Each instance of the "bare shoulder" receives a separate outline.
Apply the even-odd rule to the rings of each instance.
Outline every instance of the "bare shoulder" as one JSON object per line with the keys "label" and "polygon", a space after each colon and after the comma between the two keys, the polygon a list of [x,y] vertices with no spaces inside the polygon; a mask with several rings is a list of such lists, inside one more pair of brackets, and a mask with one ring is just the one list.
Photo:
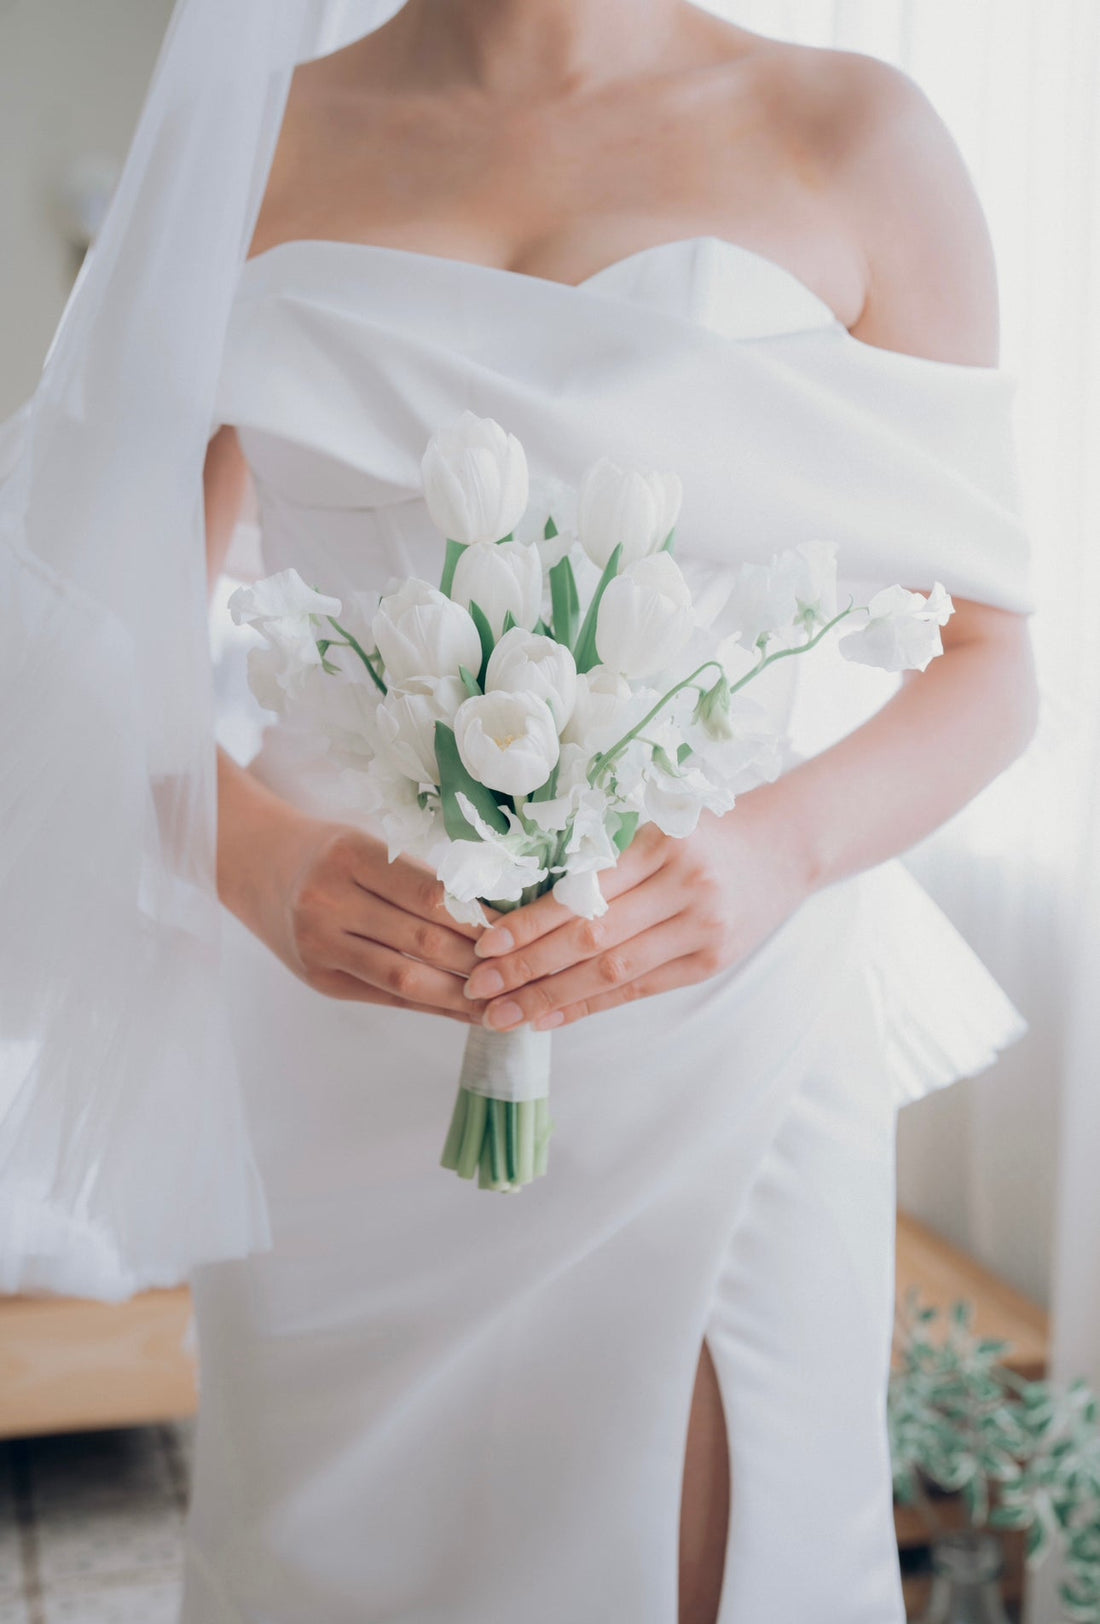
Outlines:
{"label": "bare shoulder", "polygon": [[949,131],[923,91],[903,72],[875,58],[851,52],[787,47],[776,56],[773,70],[779,90],[791,96],[792,115],[806,146],[817,155],[817,165],[842,231],[849,234],[864,263],[866,297],[863,311],[851,331],[866,342],[934,359],[974,365],[994,365],[998,358],[999,326],[996,272],[988,227],[966,165]]}

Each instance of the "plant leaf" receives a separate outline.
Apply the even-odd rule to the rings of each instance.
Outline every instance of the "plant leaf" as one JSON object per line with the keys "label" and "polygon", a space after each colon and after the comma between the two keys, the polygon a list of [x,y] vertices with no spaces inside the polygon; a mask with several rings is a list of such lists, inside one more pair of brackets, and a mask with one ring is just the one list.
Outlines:
{"label": "plant leaf", "polygon": [[560,762],[554,764],[554,766],[546,782],[535,790],[529,797],[529,801],[534,802],[548,801],[554,799],[557,790]]}
{"label": "plant leaf", "polygon": [[469,612],[479,633],[482,650],[482,660],[478,675],[479,684],[484,688],[487,665],[494,647],[494,637],[486,615],[476,601],[469,604]]}
{"label": "plant leaf", "polygon": [[579,598],[574,571],[567,555],[549,570],[552,610],[553,634],[557,642],[571,649],[576,638],[579,618]]}
{"label": "plant leaf", "polygon": [[455,571],[459,559],[466,548],[464,544],[448,539],[446,543],[445,559],[440,584],[440,592],[449,597],[451,593]]}
{"label": "plant leaf", "polygon": [[464,794],[487,825],[500,833],[506,833],[509,827],[507,819],[490,791],[473,778],[462,763],[453,729],[438,720],[435,726],[435,748],[440,777],[440,794],[446,832],[452,840],[468,840],[477,841],[481,838],[464,816],[457,802],[457,793]]}
{"label": "plant leaf", "polygon": [[620,814],[620,822],[619,827],[611,837],[620,855],[626,851],[636,834],[639,822],[639,814],[634,811]]}
{"label": "plant leaf", "polygon": [[596,641],[596,629],[599,606],[606,588],[618,572],[622,554],[622,544],[618,544],[612,553],[595,590],[578,637],[575,650],[575,660],[578,672],[584,673],[600,662]]}
{"label": "plant leaf", "polygon": [[460,666],[459,673],[461,679],[469,697],[479,697],[482,693],[482,689],[476,677],[464,666]]}

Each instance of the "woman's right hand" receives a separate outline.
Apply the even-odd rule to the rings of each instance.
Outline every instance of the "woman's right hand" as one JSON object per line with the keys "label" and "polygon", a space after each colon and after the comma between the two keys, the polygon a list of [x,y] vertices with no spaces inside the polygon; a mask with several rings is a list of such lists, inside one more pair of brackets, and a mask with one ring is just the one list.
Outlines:
{"label": "woman's right hand", "polygon": [[402,857],[390,863],[383,843],[351,826],[312,817],[282,802],[252,776],[219,755],[218,889],[224,904],[307,985],[329,996],[443,1015],[469,1024],[480,1022],[486,1005],[464,997],[465,980],[479,962],[472,946],[482,931],[455,922],[444,906],[442,885],[426,868]]}

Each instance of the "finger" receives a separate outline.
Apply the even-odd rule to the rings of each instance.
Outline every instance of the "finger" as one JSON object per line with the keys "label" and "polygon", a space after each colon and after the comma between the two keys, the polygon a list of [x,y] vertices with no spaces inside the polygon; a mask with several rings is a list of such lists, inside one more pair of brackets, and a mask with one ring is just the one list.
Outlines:
{"label": "finger", "polygon": [[682,914],[560,973],[529,984],[489,1003],[483,1024],[495,1030],[510,1030],[526,1022],[536,1023],[541,1030],[554,1023],[547,1019],[571,1005],[593,999],[627,985],[694,949],[689,915]]}
{"label": "finger", "polygon": [[[454,919],[446,907],[444,886],[427,868],[406,859],[399,859],[383,865],[373,861],[362,865],[354,875],[355,882],[364,890],[375,893],[406,912],[437,925],[471,941],[477,940],[484,931],[482,926],[464,924]],[[489,918],[498,917],[489,910]]]}
{"label": "finger", "polygon": [[313,973],[308,979],[308,984],[316,991],[338,1000],[360,1002],[378,1006],[397,1008],[415,1013],[428,1014],[468,1024],[479,1024],[480,1016],[468,1003],[464,1010],[443,1009],[427,1005],[409,1003],[364,982],[355,976],[342,971],[331,970]]}
{"label": "finger", "polygon": [[581,1000],[547,1016],[545,1024],[537,1021],[535,1030],[546,1030],[573,1023],[588,1016],[627,1003],[702,981],[714,973],[703,955],[696,953],[682,956],[631,982],[588,999]]}
{"label": "finger", "polygon": [[376,895],[360,891],[356,893],[350,916],[343,926],[349,934],[384,944],[423,962],[465,977],[480,963],[470,940],[444,925],[414,915]]}
{"label": "finger", "polygon": [[610,948],[616,947],[664,920],[674,917],[683,908],[683,897],[670,888],[659,873],[617,898],[602,917],[587,920],[566,912],[566,922],[525,948],[485,961],[477,960],[473,948],[469,949],[477,964],[466,984],[467,998],[489,999],[557,973]]}
{"label": "finger", "polygon": [[404,1004],[418,1004],[434,1009],[460,1010],[475,1007],[464,996],[464,979],[407,957],[382,944],[343,932],[333,951],[337,959],[326,968],[346,971],[369,985],[388,993]]}
{"label": "finger", "polygon": [[[483,933],[475,948],[479,957],[497,956],[525,947],[576,916],[556,900],[551,892],[533,902],[508,914]],[[667,839],[656,830],[656,838],[642,838],[652,826],[648,826],[615,866],[600,872],[600,886],[604,897],[609,901],[640,884],[663,866],[667,853]]]}

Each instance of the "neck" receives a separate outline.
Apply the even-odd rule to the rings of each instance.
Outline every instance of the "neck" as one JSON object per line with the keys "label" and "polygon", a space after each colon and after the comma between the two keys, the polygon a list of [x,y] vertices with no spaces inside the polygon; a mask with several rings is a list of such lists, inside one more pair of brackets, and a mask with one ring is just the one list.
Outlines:
{"label": "neck", "polygon": [[399,16],[407,48],[420,69],[434,80],[463,81],[483,90],[514,94],[559,94],[645,70],[664,58],[682,0],[408,0]]}

